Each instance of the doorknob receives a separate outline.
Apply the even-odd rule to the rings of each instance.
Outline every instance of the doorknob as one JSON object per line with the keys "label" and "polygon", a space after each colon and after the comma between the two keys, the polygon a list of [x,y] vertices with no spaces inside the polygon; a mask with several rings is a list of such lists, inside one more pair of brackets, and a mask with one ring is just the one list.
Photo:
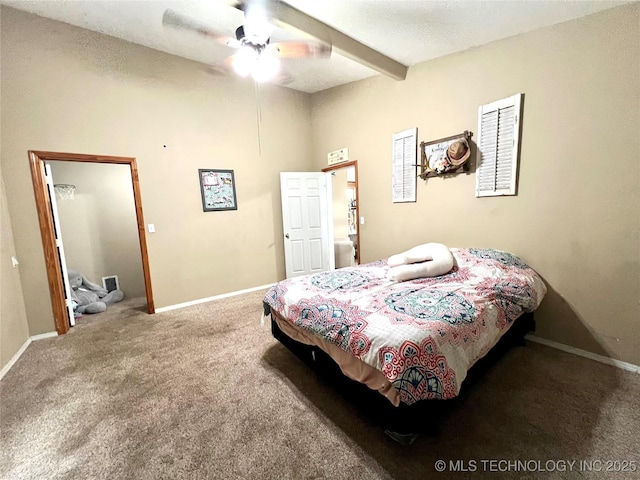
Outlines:
{"label": "doorknob", "polygon": [[284,235],[286,236],[285,237],[288,239],[290,238],[288,233]]}

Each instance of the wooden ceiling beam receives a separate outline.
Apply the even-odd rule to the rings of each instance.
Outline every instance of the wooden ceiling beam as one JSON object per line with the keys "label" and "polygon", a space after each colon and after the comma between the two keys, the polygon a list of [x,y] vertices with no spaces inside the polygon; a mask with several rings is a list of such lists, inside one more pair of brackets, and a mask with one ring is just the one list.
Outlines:
{"label": "wooden ceiling beam", "polygon": [[[278,26],[299,31],[331,45],[333,49],[342,55],[352,60],[397,80],[405,80],[408,67],[385,55],[365,45],[351,37],[293,7],[279,0],[267,1],[268,12],[273,15],[274,21]],[[231,5],[240,10],[244,10],[245,2],[233,1]]]}

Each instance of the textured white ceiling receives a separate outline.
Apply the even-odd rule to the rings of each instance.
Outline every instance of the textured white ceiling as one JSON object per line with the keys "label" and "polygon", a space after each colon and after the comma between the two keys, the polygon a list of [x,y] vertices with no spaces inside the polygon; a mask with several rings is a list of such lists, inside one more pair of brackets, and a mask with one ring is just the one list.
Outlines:
{"label": "textured white ceiling", "polygon": [[[412,0],[286,0],[288,4],[356,39],[366,45],[408,66],[543,27],[563,22],[627,3],[627,1],[591,0],[511,0],[497,1],[468,0],[464,1]],[[220,66],[233,51],[194,33],[163,28],[161,22],[164,11],[169,8],[191,17],[221,33],[231,35],[243,21],[242,13],[221,0],[136,0],[39,0],[0,0],[1,4],[40,15],[214,66]],[[285,60],[285,67],[294,80],[287,87],[311,93],[379,74],[373,70],[334,52],[330,59],[307,59]],[[301,38],[299,34],[276,28],[271,41]]]}

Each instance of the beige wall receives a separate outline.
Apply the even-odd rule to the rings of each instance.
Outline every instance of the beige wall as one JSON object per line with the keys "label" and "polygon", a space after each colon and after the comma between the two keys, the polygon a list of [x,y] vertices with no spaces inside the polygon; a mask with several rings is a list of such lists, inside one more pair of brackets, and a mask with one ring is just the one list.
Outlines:
{"label": "beige wall", "polygon": [[4,182],[4,170],[0,179],[0,370],[4,367],[12,358],[29,337],[29,333],[20,276],[20,266],[13,268],[11,257],[16,255],[6,198]]}
{"label": "beige wall", "polygon": [[[549,292],[537,315],[539,336],[640,365],[640,179],[639,144],[640,120],[640,63],[639,4],[636,3],[411,67],[406,81],[398,82],[380,76],[312,95],[315,168],[325,167],[326,153],[345,146],[359,165],[360,214],[366,218],[361,228],[362,261],[378,259],[423,242],[436,241],[452,246],[494,247],[516,253],[537,270],[547,282]],[[391,203],[391,134],[417,126],[419,141],[428,141],[470,130],[477,133],[477,106],[521,92],[525,94],[518,196],[498,198],[474,198],[475,173],[418,181],[418,202],[411,204]]]}
{"label": "beige wall", "polygon": [[[137,157],[145,221],[156,225],[156,233],[147,235],[155,307],[161,307],[274,282],[284,277],[282,226],[280,204],[279,171],[309,171],[311,164],[310,95],[275,86],[263,86],[260,91],[261,114],[260,149],[258,142],[256,94],[252,82],[208,73],[202,65],[106,36],[2,7],[1,80],[2,163],[17,252],[20,258],[24,296],[31,335],[54,330],[42,247],[27,156],[27,149]],[[224,168],[236,171],[238,211],[202,212],[197,168]]]}
{"label": "beige wall", "polygon": [[89,280],[101,285],[103,276],[117,275],[121,289],[127,298],[145,296],[145,288],[130,167],[126,165],[87,163],[83,162],[51,161],[51,166],[54,183],[72,184],[76,186],[73,200],[58,199],[57,204],[67,266],[83,273]]}

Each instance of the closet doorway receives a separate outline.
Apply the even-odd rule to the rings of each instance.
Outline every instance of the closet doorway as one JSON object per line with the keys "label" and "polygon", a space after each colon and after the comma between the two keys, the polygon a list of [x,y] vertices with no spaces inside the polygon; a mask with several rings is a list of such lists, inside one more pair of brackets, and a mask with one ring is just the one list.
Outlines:
{"label": "closet doorway", "polygon": [[356,160],[335,165],[322,169],[322,172],[331,172],[333,199],[334,247],[335,252],[336,268],[339,268],[360,263],[361,254],[360,243],[359,203],[358,180],[358,166]]}
{"label": "closet doorway", "polygon": [[137,225],[137,235],[139,243],[141,264],[147,303],[147,309],[150,314],[155,313],[150,277],[148,257],[136,160],[134,158],[34,151],[29,151],[29,157],[36,203],[45,256],[45,260],[56,331],[60,334],[64,334],[69,330],[71,323],[65,298],[65,288],[63,280],[63,267],[56,241],[56,229],[53,216],[52,203],[47,183],[45,164],[51,161],[76,162],[121,165],[128,167],[133,194],[133,200]]}

